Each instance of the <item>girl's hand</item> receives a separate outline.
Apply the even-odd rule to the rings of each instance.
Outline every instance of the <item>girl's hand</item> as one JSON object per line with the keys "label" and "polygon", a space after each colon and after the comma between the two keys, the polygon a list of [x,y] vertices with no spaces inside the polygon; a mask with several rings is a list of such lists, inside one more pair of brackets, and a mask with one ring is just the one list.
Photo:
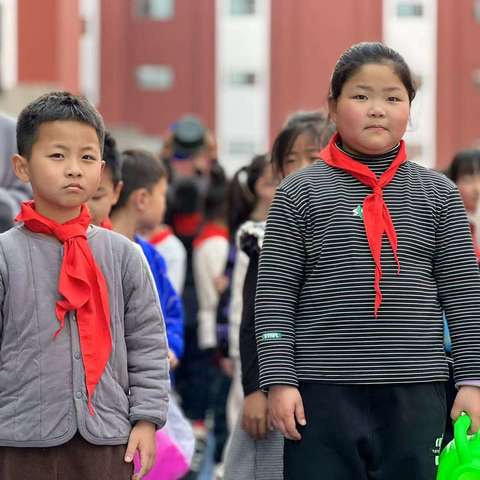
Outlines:
{"label": "girl's hand", "polygon": [[305,427],[306,423],[302,399],[299,390],[295,387],[283,385],[275,385],[270,388],[268,396],[268,407],[273,424],[287,439],[294,440],[300,440],[301,436],[296,427],[296,422]]}
{"label": "girl's hand", "polygon": [[462,412],[466,412],[469,416],[471,420],[471,424],[470,431],[472,434],[477,432],[480,427],[480,387],[464,385],[466,386],[461,386],[456,396],[451,412],[451,418],[455,421]]}
{"label": "girl's hand", "polygon": [[141,470],[132,476],[132,480],[140,480],[151,470],[155,463],[156,449],[155,424],[142,420],[137,422],[131,431],[124,460],[128,463],[132,462],[136,451],[139,450],[140,458]]}
{"label": "girl's hand", "polygon": [[258,390],[246,396],[244,400],[244,403],[242,419],[242,427],[253,439],[258,440],[265,438],[268,430],[268,415],[267,396],[262,391]]}

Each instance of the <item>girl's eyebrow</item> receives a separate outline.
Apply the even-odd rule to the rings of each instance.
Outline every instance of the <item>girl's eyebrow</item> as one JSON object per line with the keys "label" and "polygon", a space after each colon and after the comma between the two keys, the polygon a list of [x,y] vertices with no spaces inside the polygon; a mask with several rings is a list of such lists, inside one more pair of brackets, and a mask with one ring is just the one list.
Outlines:
{"label": "girl's eyebrow", "polygon": [[[401,91],[401,88],[397,86],[391,86],[383,88],[382,87],[382,91],[387,92],[397,91]],[[367,85],[354,85],[354,88],[360,89],[362,90],[369,91],[369,92],[374,90],[373,88]]]}

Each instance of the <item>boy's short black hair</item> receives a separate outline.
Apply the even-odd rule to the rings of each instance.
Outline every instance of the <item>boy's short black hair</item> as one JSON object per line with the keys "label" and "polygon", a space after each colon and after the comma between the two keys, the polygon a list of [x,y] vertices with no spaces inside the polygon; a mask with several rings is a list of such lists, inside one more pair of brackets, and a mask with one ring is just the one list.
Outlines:
{"label": "boy's short black hair", "polygon": [[105,167],[110,171],[114,187],[116,187],[122,179],[122,162],[121,155],[117,147],[116,141],[112,135],[106,130],[105,135],[103,154],[102,158],[105,162]]}
{"label": "boy's short black hair", "polygon": [[125,206],[133,192],[139,189],[144,188],[150,191],[162,178],[166,178],[166,172],[161,160],[157,159],[154,155],[147,151],[138,149],[133,149],[122,152],[122,165],[121,174],[123,181],[123,187],[118,201],[114,208],[115,209]]}
{"label": "boy's short black hair", "polygon": [[84,96],[77,96],[65,91],[58,91],[45,94],[35,100],[24,108],[18,117],[16,130],[17,136],[17,143],[18,153],[25,158],[30,158],[33,146],[37,139],[38,130],[41,124],[56,121],[75,121],[84,123],[94,128],[97,134],[101,150],[103,151],[105,129],[102,117],[92,104]]}

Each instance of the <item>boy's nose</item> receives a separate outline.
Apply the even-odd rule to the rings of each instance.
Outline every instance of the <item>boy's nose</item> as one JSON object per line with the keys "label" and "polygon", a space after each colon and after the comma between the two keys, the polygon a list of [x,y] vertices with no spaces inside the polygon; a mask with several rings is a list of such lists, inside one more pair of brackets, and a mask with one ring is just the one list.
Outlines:
{"label": "boy's nose", "polygon": [[69,161],[66,167],[66,175],[70,177],[75,177],[80,176],[82,175],[82,171],[78,162],[76,161]]}

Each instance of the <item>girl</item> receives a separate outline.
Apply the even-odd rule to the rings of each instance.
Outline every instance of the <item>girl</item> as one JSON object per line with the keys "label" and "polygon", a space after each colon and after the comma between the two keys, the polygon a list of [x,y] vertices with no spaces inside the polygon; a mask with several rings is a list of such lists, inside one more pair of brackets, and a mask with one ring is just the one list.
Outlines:
{"label": "girl", "polygon": [[239,229],[246,221],[257,223],[265,221],[277,186],[277,182],[267,155],[257,155],[249,165],[239,170],[234,177],[230,194],[230,230],[232,242],[231,254],[234,261],[231,282],[230,295],[228,304],[229,338],[229,356],[233,360],[234,372],[227,405],[227,412],[230,431],[233,429],[240,411],[243,398],[241,383],[239,344],[239,334],[242,309],[242,294],[246,271],[248,266],[248,258],[246,254],[236,248],[235,240]]}
{"label": "girl", "polygon": [[454,158],[448,172],[449,177],[457,186],[468,216],[472,233],[472,237],[477,257],[480,261],[480,250],[476,233],[475,222],[475,216],[478,210],[478,205],[480,193],[480,149],[474,148],[458,152]]}
{"label": "girl", "polygon": [[480,283],[480,278],[464,208],[455,185],[443,176],[406,160],[404,137],[415,89],[408,66],[398,53],[380,43],[360,43],[344,52],[333,69],[328,107],[338,132],[321,153],[321,161],[288,177],[278,189],[269,214],[260,263],[255,315],[260,371],[260,387],[269,390],[268,405],[273,423],[285,436],[285,477],[289,480],[323,477],[328,479],[431,480],[435,475],[435,458],[445,425],[445,382],[448,372],[443,345],[443,307],[448,317],[452,335],[455,379],[459,389],[451,415],[455,419],[464,410],[472,417],[472,431],[477,431],[480,420]]}
{"label": "girl", "polygon": [[[248,256],[248,265],[243,284],[243,307],[241,306],[240,344],[235,347],[241,357],[241,376],[244,398],[242,412],[233,432],[226,454],[225,467],[226,480],[283,480],[283,437],[278,431],[269,432],[268,427],[267,397],[260,389],[258,378],[258,366],[254,327],[254,303],[256,287],[259,255],[264,236],[265,222],[256,222],[248,221],[240,228],[237,236],[240,249]],[[318,152],[334,131],[324,112],[298,112],[290,118],[275,140],[272,148],[271,161],[276,178],[282,178],[299,169],[311,164],[319,158]]]}

